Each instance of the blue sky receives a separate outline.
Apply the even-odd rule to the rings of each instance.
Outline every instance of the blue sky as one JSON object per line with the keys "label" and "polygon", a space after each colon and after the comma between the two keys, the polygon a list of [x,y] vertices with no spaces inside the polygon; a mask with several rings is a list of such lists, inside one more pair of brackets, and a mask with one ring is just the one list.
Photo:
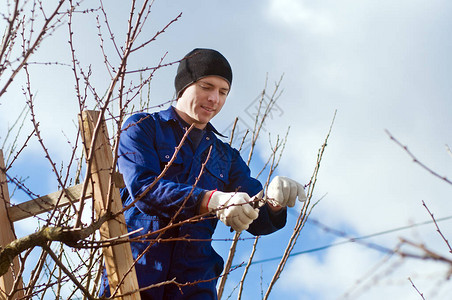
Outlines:
{"label": "blue sky", "polygon": [[[423,200],[437,218],[451,216],[450,186],[413,163],[409,156],[387,136],[385,128],[404,144],[424,163],[442,175],[451,174],[452,157],[445,149],[446,143],[451,147],[452,77],[452,42],[449,35],[452,24],[452,3],[438,0],[362,1],[319,1],[291,0],[239,1],[166,1],[156,0],[142,40],[150,37],[181,12],[183,16],[146,49],[139,52],[130,62],[130,67],[154,66],[167,51],[166,62],[177,60],[195,47],[214,48],[223,53],[231,63],[234,74],[232,90],[223,110],[212,123],[220,130],[226,129],[237,115],[245,120],[249,117],[243,110],[254,101],[262,89],[268,75],[269,91],[284,73],[282,84],[283,93],[278,103],[281,112],[265,125],[271,134],[285,134],[287,127],[291,127],[288,143],[278,173],[307,184],[314,167],[317,151],[323,142],[336,109],[337,115],[320,173],[315,199],[324,197],[312,213],[312,217],[329,226],[356,236],[365,235],[429,220],[429,216],[422,204]],[[400,264],[395,257],[384,263],[382,254],[357,244],[348,244],[292,258],[275,289],[274,299],[341,299],[349,292],[349,299],[380,299],[385,296],[394,299],[420,299],[407,278],[411,277],[428,299],[442,299],[452,291],[449,282],[441,282],[447,269],[439,264],[408,260]],[[31,70],[37,114],[48,145],[57,162],[66,160],[70,149],[62,132],[72,140],[74,136],[77,106],[70,69],[63,66],[35,67]],[[93,67],[92,79],[100,91],[108,85],[108,78],[99,48],[94,15],[76,17],[75,39],[81,65]],[[33,140],[14,170],[18,175],[30,175],[29,183],[42,195],[55,190],[54,178],[45,176],[49,169],[37,144]],[[445,255],[451,256],[432,224],[371,239],[390,248],[395,248],[400,236],[426,245]],[[19,77],[1,100],[0,139],[25,103],[20,88],[25,84]],[[65,36],[67,30],[64,25],[41,47],[35,57],[35,61],[71,61]],[[173,99],[173,81],[176,65],[157,71],[151,85],[151,102],[157,104]],[[294,252],[305,250],[342,240],[307,223]],[[289,225],[280,232],[262,239],[258,259],[272,257],[283,249],[291,230],[294,215],[289,213]],[[259,295],[260,275],[262,270],[264,286],[270,279],[275,263],[254,265],[244,299],[256,299]],[[108,8],[111,23],[119,39],[126,28],[127,1],[116,1]],[[268,139],[262,138],[254,164],[262,163],[268,157]],[[450,220],[438,223],[446,237],[452,237]],[[225,257],[229,244],[225,242],[214,242],[218,250]],[[376,266],[380,267],[363,284],[355,284]],[[217,237],[230,237],[229,230],[219,227]],[[246,259],[247,248],[238,254],[238,261]],[[231,280],[238,280],[242,273],[238,270]],[[108,45],[111,57],[115,61],[112,48]],[[234,286],[232,281],[228,286],[231,292]]]}

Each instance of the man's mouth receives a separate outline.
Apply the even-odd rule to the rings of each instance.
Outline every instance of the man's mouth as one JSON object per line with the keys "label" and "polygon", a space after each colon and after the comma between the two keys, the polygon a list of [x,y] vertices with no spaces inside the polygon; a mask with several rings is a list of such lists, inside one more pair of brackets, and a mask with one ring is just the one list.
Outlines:
{"label": "man's mouth", "polygon": [[213,108],[209,107],[201,106],[203,109],[209,112],[213,112],[216,110]]}

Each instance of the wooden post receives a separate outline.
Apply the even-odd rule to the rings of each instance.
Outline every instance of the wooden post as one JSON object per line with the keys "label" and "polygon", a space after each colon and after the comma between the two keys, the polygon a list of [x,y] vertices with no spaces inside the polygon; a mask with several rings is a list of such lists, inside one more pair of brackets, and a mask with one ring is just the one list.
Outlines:
{"label": "wooden post", "polygon": [[[9,218],[8,213],[8,209],[10,206],[9,192],[8,190],[4,159],[2,150],[0,148],[0,224],[1,228],[0,233],[0,246],[7,245],[16,239],[16,237],[12,223]],[[23,284],[20,278],[15,293],[11,298],[8,298],[6,293],[11,293],[13,288],[15,279],[19,271],[19,261],[16,256],[13,260],[12,268],[7,273],[0,277],[0,299],[15,299],[21,298],[24,296],[23,291]]]}
{"label": "wooden post", "polygon": [[[94,149],[94,154],[92,159],[90,172],[93,185],[93,194],[95,211],[99,217],[106,212],[110,179],[113,180],[110,175],[116,167],[112,165],[112,151],[109,141],[107,129],[103,118],[99,126],[101,126],[93,145],[91,145],[96,125],[100,116],[100,112],[96,111],[83,111],[79,121],[85,148],[86,158],[92,146]],[[111,293],[115,290],[121,280],[126,276],[118,290],[119,294],[129,293],[138,290],[137,278],[134,266],[130,273],[129,270],[134,262],[129,242],[117,245],[103,248],[103,251]],[[127,233],[127,229],[124,216],[121,213],[117,218],[104,223],[100,230],[101,235],[101,239],[105,240],[123,235]],[[111,210],[114,214],[122,209],[122,204],[118,188],[114,187],[111,190],[110,204]],[[122,299],[140,299],[139,291],[132,294],[122,297]]]}

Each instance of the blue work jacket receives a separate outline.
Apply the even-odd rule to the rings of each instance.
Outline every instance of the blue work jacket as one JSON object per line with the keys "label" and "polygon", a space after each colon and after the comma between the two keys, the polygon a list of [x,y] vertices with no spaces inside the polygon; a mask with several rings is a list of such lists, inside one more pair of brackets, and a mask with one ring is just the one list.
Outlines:
{"label": "blue work jacket", "polygon": [[[193,147],[189,137],[183,145],[175,159],[161,180],[128,210],[124,214],[129,231],[144,228],[131,237],[153,232],[162,228],[174,217],[174,223],[199,215],[199,205],[206,191],[215,189],[225,192],[243,191],[253,196],[263,189],[261,183],[250,176],[250,170],[237,151],[217,138],[218,133],[209,122],[205,133],[197,148]],[[141,255],[135,267],[140,288],[175,278],[178,283],[194,283],[180,288],[173,284],[168,284],[141,292],[142,299],[217,299],[216,282],[223,269],[223,259],[216,253],[211,244],[211,239],[218,221],[214,214],[198,222],[184,224],[165,231],[158,241],[154,240],[159,234],[153,234],[131,244],[134,259]],[[121,196],[125,207],[149,187],[171,159],[185,132],[186,128],[176,114],[174,107],[153,114],[137,113],[126,120],[120,137],[118,166],[127,187],[121,190]],[[248,230],[252,235],[263,235],[271,233],[285,226],[287,213],[285,209],[275,214],[266,205],[260,208],[259,216],[250,226]],[[201,165],[205,163],[204,171],[200,175]],[[172,238],[180,239],[176,241],[164,241]],[[210,148],[210,158],[205,162]]]}

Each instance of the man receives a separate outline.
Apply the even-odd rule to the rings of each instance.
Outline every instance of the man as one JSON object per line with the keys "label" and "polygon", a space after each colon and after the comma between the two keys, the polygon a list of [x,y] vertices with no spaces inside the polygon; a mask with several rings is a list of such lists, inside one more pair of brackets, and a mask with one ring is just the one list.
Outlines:
{"label": "man", "polygon": [[[306,198],[301,185],[287,178],[277,177],[269,185],[266,197],[274,205],[266,204],[259,208],[253,208],[252,203],[256,198],[251,197],[262,191],[261,183],[250,176],[250,170],[240,156],[239,152],[217,138],[219,134],[209,121],[219,113],[225,103],[232,81],[232,70],[226,58],[217,51],[209,49],[195,49],[186,55],[179,65],[175,81],[177,101],[175,106],[154,114],[140,113],[133,115],[125,122],[120,140],[118,166],[127,186],[120,192],[125,206],[141,198],[124,214],[130,232],[142,228],[135,236],[154,232],[168,225],[172,220],[173,224],[205,214],[201,221],[187,222],[131,243],[134,258],[138,258],[136,270],[140,288],[174,279],[178,283],[187,285],[181,286],[171,283],[151,288],[141,292],[142,299],[217,299],[216,282],[223,269],[223,260],[213,249],[210,241],[219,219],[236,231],[248,230],[251,234],[260,235],[272,233],[285,225],[287,213],[285,206],[294,206],[297,196],[302,202]],[[170,161],[186,131],[194,123],[193,128],[163,177],[149,191],[142,195]]]}

